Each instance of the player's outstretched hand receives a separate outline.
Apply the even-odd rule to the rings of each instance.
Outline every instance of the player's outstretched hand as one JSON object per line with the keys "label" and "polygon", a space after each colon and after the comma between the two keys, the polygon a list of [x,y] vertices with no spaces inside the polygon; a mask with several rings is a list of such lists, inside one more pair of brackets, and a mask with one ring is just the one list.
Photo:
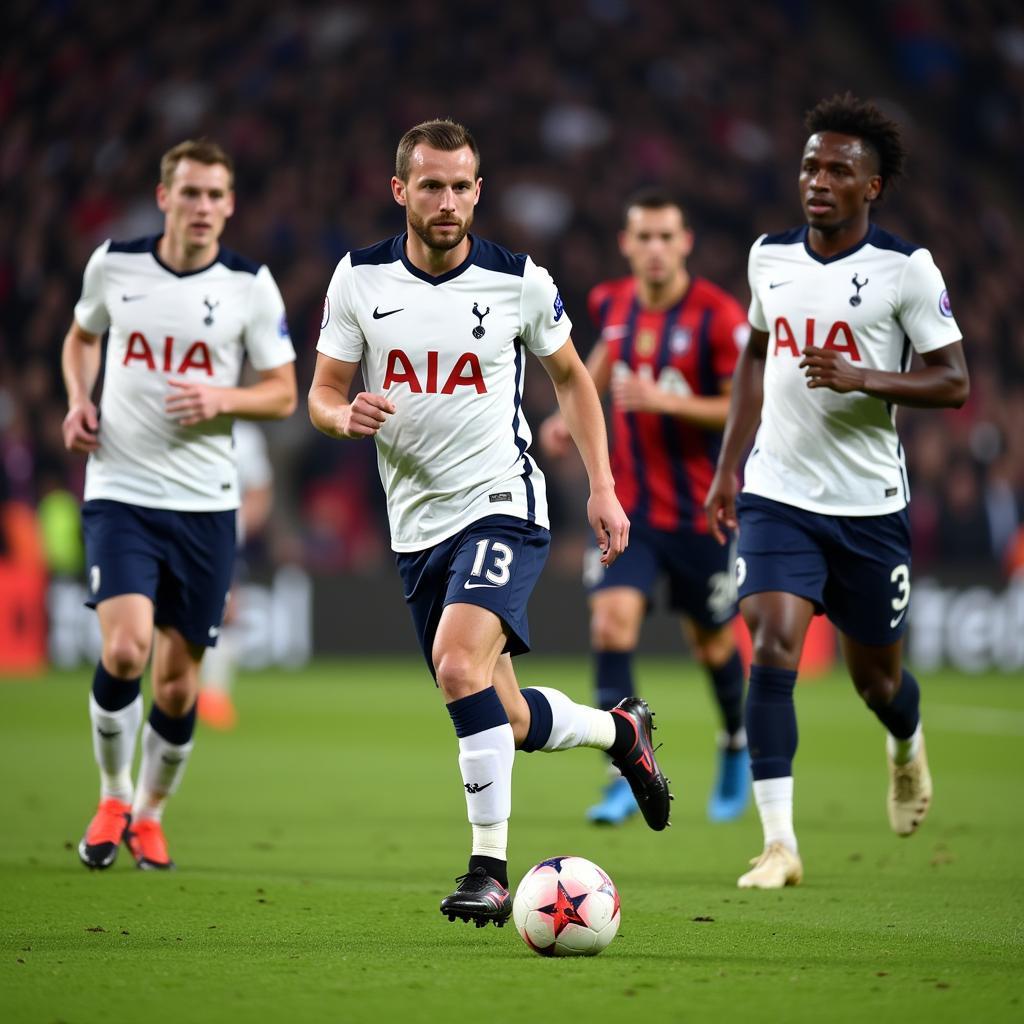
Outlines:
{"label": "player's outstretched hand", "polygon": [[808,389],[824,387],[839,393],[845,393],[864,389],[864,372],[851,364],[841,353],[835,350],[806,346],[799,367],[805,369]]}
{"label": "player's outstretched hand", "polygon": [[342,437],[354,439],[374,436],[388,417],[396,411],[395,405],[384,396],[367,392],[359,392],[351,403],[341,408],[339,416],[339,432]]}
{"label": "player's outstretched hand", "polygon": [[99,446],[98,431],[98,417],[95,405],[91,402],[71,407],[63,421],[62,428],[63,440],[67,450],[77,452],[88,453],[97,450]]}
{"label": "player's outstretched hand", "polygon": [[541,450],[551,458],[562,458],[568,455],[574,448],[574,443],[570,432],[561,413],[556,412],[549,416],[541,423],[538,434]]}
{"label": "player's outstretched hand", "polygon": [[721,546],[728,542],[726,530],[735,531],[738,526],[735,504],[738,491],[738,481],[735,473],[724,473],[716,471],[705,502],[705,509],[709,531]]}
{"label": "player's outstretched hand", "polygon": [[214,418],[223,412],[223,389],[191,381],[170,380],[168,384],[172,390],[165,400],[165,411],[183,427],[192,426]]}
{"label": "player's outstretched hand", "polygon": [[592,491],[587,506],[588,518],[596,537],[601,553],[601,563],[609,567],[628,545],[630,523],[613,489],[598,491]]}

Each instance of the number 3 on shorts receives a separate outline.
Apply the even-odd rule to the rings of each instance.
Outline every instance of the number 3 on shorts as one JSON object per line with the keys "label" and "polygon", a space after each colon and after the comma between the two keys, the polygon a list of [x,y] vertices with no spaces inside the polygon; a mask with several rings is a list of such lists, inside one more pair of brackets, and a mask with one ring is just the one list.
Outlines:
{"label": "number 3 on shorts", "polygon": [[902,618],[909,603],[911,590],[909,568],[906,564],[900,564],[891,571],[890,580],[897,586],[897,596],[891,599],[891,607],[896,614],[890,623],[890,628],[895,628]]}
{"label": "number 3 on shorts", "polygon": [[[485,538],[476,543],[476,554],[470,575],[477,578],[481,576],[494,586],[499,587],[505,585],[510,579],[509,567],[513,558],[513,550],[500,541],[492,541]],[[485,570],[489,546],[493,560],[492,567]]]}

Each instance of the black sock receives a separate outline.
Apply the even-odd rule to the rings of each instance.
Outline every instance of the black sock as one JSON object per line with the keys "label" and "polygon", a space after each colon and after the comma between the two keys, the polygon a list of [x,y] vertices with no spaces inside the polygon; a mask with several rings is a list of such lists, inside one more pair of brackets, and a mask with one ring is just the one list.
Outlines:
{"label": "black sock", "polygon": [[507,889],[508,885],[507,862],[503,860],[481,855],[474,855],[469,857],[469,872],[472,873],[476,867],[483,867],[487,874]]}
{"label": "black sock", "polygon": [[607,752],[608,756],[615,760],[622,758],[632,750],[638,739],[637,733],[632,719],[622,714],[612,714],[615,730],[615,740]]}

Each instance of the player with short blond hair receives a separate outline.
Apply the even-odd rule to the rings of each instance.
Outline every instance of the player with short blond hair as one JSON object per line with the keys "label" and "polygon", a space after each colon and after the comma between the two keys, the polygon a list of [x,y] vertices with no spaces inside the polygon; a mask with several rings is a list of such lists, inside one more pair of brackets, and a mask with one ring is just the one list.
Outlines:
{"label": "player with short blond hair", "polygon": [[[94,252],[86,267],[82,294],[63,345],[62,368],[70,406],[62,428],[67,449],[88,454],[83,514],[91,607],[97,608],[103,651],[95,671],[90,701],[94,751],[101,775],[101,802],[78,848],[83,864],[96,870],[111,866],[124,839],[140,869],[172,868],[162,825],[163,805],[179,784],[192,749],[199,664],[205,649],[217,643],[233,564],[239,494],[232,440],[233,419],[283,418],[296,404],[294,360],[282,299],[269,270],[221,247],[219,240],[235,203],[231,160],[215,143],[197,139],[177,145],[164,156],[155,200],[165,219],[162,235],[126,242],[106,241]],[[145,728],[137,787],[130,772],[142,714],[141,677],[152,656],[153,701]],[[101,337],[107,335],[101,407],[91,399],[101,368]],[[246,358],[260,379],[250,386],[237,386]]]}

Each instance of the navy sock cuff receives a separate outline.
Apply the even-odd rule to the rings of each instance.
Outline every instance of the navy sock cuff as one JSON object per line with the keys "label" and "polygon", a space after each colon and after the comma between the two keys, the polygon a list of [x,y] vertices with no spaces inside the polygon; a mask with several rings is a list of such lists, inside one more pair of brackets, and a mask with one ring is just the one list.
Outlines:
{"label": "navy sock cuff", "polygon": [[[787,699],[791,696],[797,680],[797,672],[793,670],[753,665],[751,669],[750,680],[750,692],[756,689],[761,699]],[[748,701],[752,698],[748,694]]]}
{"label": "navy sock cuff", "polygon": [[527,735],[520,746],[521,751],[529,753],[541,749],[550,737],[553,724],[553,714],[548,700],[539,690],[532,688],[526,688],[521,691],[530,709],[530,723]]}
{"label": "navy sock cuff", "polygon": [[166,714],[154,703],[151,707],[148,721],[151,727],[165,740],[169,743],[179,746],[189,743],[193,736],[196,720],[196,704],[184,716],[177,718],[172,718]]}
{"label": "navy sock cuff", "polygon": [[491,686],[483,690],[452,702],[447,705],[457,736],[463,738],[509,723],[508,717],[495,689]]}
{"label": "navy sock cuff", "polygon": [[99,661],[94,674],[92,688],[92,694],[98,705],[103,709],[110,712],[115,712],[121,710],[130,704],[139,696],[141,677],[125,680],[114,676],[107,671]]}

